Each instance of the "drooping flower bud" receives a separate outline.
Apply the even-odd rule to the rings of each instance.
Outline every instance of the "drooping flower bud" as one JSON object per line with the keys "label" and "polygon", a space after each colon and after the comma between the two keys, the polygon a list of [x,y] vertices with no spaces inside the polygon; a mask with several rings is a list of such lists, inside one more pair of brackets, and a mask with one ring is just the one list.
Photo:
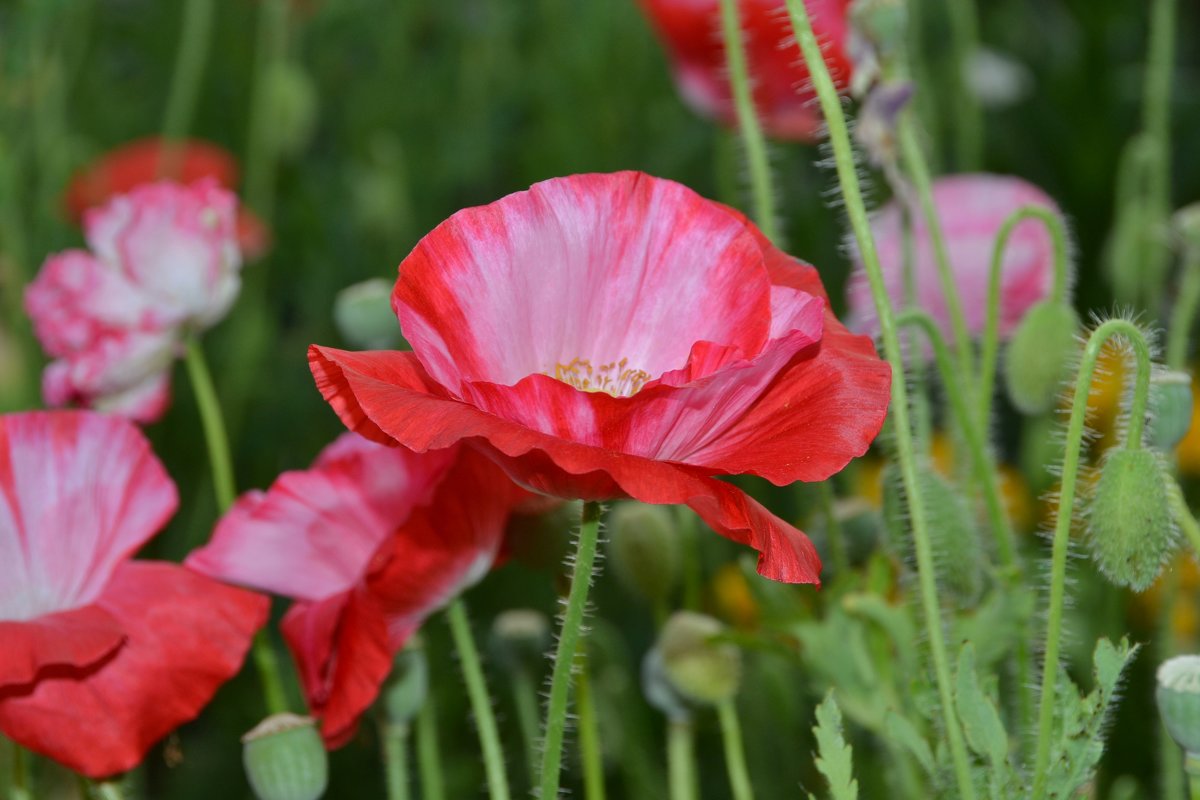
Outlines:
{"label": "drooping flower bud", "polygon": [[1117,447],[1107,451],[1100,469],[1100,476],[1092,488],[1088,508],[1088,541],[1092,555],[1102,573],[1112,582],[1139,592],[1146,590],[1158,576],[1175,543],[1176,529],[1169,507],[1168,489],[1159,454],[1152,450]]}
{"label": "drooping flower bud", "polygon": [[715,705],[733,698],[739,689],[741,677],[741,652],[735,644],[717,639],[728,630],[720,621],[705,615],[688,611],[678,611],[671,616],[661,630],[656,647],[661,654],[664,674],[672,687],[683,697],[692,702]]}
{"label": "drooping flower bud", "polygon": [[1191,385],[1191,377],[1187,373],[1175,371],[1156,373],[1151,380],[1150,406],[1153,412],[1147,424],[1147,439],[1152,446],[1164,452],[1172,452],[1188,433],[1192,422],[1194,400]]}
{"label": "drooping flower bud", "polygon": [[366,349],[397,349],[401,347],[403,339],[396,316],[391,307],[392,284],[386,280],[377,278],[354,284],[343,289],[336,296],[333,313],[336,326],[346,342],[356,347]]}
{"label": "drooping flower bud", "polygon": [[1200,655],[1185,655],[1172,658],[1162,663],[1157,670],[1156,702],[1164,725],[1175,742],[1181,746],[1191,759],[1200,758]]}
{"label": "drooping flower bud", "polygon": [[652,603],[663,603],[670,595],[677,581],[681,560],[680,543],[671,509],[665,506],[644,504],[635,502],[623,502],[615,505],[609,516],[608,533],[609,537],[608,554],[617,577],[627,589]]}
{"label": "drooping flower bud", "polygon": [[316,800],[324,794],[327,785],[328,767],[327,754],[313,719],[289,713],[271,715],[242,737],[244,767],[250,784],[258,800]]}
{"label": "drooping flower bud", "polygon": [[1076,335],[1081,323],[1077,314],[1069,304],[1045,299],[1033,306],[1021,321],[1008,346],[1005,373],[1008,396],[1015,407],[1025,414],[1037,414],[1047,411],[1053,406],[1062,381],[1079,347]]}
{"label": "drooping flower bud", "polygon": [[392,671],[380,695],[380,708],[389,724],[398,725],[407,725],[416,717],[425,703],[429,687],[428,664],[423,645],[415,636],[394,658]]}
{"label": "drooping flower bud", "polygon": [[492,624],[490,642],[492,651],[498,664],[511,671],[528,668],[542,659],[551,641],[551,627],[546,615],[533,609],[511,609],[498,614]]}

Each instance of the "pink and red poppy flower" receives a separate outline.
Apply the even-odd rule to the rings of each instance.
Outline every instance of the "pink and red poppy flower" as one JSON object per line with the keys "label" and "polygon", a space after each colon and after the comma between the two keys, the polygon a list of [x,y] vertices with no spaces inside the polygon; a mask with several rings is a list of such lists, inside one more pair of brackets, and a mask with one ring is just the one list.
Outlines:
{"label": "pink and red poppy flower", "polygon": [[[1006,219],[1024,206],[1040,206],[1061,214],[1053,200],[1037,187],[1016,177],[985,174],[965,174],[942,177],[933,183],[933,196],[969,333],[982,335],[986,320],[991,261],[998,234]],[[999,334],[1007,340],[1030,307],[1049,296],[1054,282],[1054,246],[1042,222],[1030,219],[1017,224],[1010,236],[1001,268]],[[913,215],[915,306],[933,316],[948,339],[952,337],[951,323],[928,229],[921,214]],[[872,229],[889,297],[897,308],[906,307],[902,211],[896,200],[892,200],[872,218]],[[847,287],[851,328],[877,336],[878,320],[864,269],[858,263]]]}
{"label": "pink and red poppy flower", "polygon": [[238,671],[256,630],[266,622],[267,598],[219,583],[172,563],[130,560],[134,553],[163,526],[177,507],[176,489],[140,432],[125,420],[92,412],[23,412],[0,417],[0,553],[0,693],[0,731],[18,743],[93,778],[110,776],[136,766],[153,743],[198,714],[222,684]]}
{"label": "pink and red poppy flower", "polygon": [[[134,141],[110,151],[79,172],[72,179],[63,198],[69,217],[76,222],[83,221],[88,209],[105,205],[115,196],[125,194],[142,185],[166,180],[188,185],[209,178],[230,192],[236,192],[239,180],[237,160],[225,150],[211,143],[200,140],[187,140],[171,143],[159,137],[150,137]],[[265,223],[245,207],[239,207],[236,220],[237,240],[246,261],[255,261],[270,248],[271,234]]]}
{"label": "pink and red poppy flower", "polygon": [[26,289],[25,306],[44,349],[55,360],[44,373],[43,392],[48,404],[56,406],[79,403],[148,423],[160,417],[169,403],[169,370],[185,336],[212,326],[228,312],[240,288],[241,259],[235,240],[236,197],[208,179],[189,186],[166,183],[145,184],[85,213],[85,229],[90,250],[71,250],[48,257],[37,279]]}
{"label": "pink and red poppy flower", "polygon": [[391,669],[393,657],[427,617],[484,576],[497,561],[510,512],[528,495],[483,456],[462,447],[421,454],[396,447],[385,447],[348,432],[327,448],[309,470],[283,473],[267,492],[247,492],[220,522],[209,545],[191,554],[186,565],[206,574],[296,599],[283,621],[283,632],[294,657],[312,713],[321,719],[322,733],[329,747],[340,746],[352,736],[362,713],[370,706]]}
{"label": "pink and red poppy flower", "polygon": [[[775,138],[812,141],[818,137],[822,122],[806,66],[796,43],[784,0],[739,0],[739,10],[755,107],[765,131]],[[719,0],[639,0],[661,38],[669,56],[675,81],[682,98],[700,114],[732,126],[736,119],[723,40]],[[847,15],[851,0],[804,0],[826,62],[839,88],[848,86],[852,68],[848,50],[849,25]]]}
{"label": "pink and red poppy flower", "polygon": [[591,500],[628,497],[655,504],[686,503],[719,533],[759,550],[759,572],[780,581],[816,583],[820,564],[809,538],[718,476],[752,473],[778,484],[823,480],[866,451],[884,421],[891,375],[867,338],[850,335],[830,313],[817,271],[774,248],[743,215],[667,180],[626,172],[575,176],[547,181],[483,207],[461,210],[425,237],[401,265],[392,302],[412,351],[349,352],[313,345],[309,360],[319,388],[348,427],[380,442],[395,442],[422,453],[467,443],[500,464],[518,483],[548,495]]}

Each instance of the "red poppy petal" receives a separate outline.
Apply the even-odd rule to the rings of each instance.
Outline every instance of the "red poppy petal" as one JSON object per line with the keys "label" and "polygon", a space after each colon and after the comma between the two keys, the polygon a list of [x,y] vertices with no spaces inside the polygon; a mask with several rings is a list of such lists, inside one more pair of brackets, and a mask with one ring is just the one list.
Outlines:
{"label": "red poppy petal", "polygon": [[46,670],[53,668],[67,668],[86,669],[110,655],[124,643],[125,635],[119,623],[107,612],[94,604],[77,609],[39,617],[24,622],[0,621],[0,640],[5,644],[0,650],[0,691],[12,686],[31,683]]}
{"label": "red poppy petal", "polygon": [[18,692],[0,689],[0,730],[19,743],[88,776],[99,778],[126,771],[139,763],[150,746],[179,725],[194,718],[222,684],[239,670],[256,630],[265,623],[269,605],[265,597],[223,585],[170,563],[128,562],[119,566],[97,604],[119,623],[129,638],[113,658],[85,675],[48,676]]}

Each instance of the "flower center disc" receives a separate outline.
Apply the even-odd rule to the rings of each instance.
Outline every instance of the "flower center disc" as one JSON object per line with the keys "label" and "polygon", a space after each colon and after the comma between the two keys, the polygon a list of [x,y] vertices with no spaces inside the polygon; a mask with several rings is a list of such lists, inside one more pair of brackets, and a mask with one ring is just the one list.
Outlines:
{"label": "flower center disc", "polygon": [[567,364],[558,363],[555,367],[553,377],[557,380],[567,383],[583,391],[592,392],[604,392],[616,397],[627,397],[637,393],[652,376],[646,371],[628,366],[628,359],[624,358],[610,363],[594,366],[589,359],[575,358]]}

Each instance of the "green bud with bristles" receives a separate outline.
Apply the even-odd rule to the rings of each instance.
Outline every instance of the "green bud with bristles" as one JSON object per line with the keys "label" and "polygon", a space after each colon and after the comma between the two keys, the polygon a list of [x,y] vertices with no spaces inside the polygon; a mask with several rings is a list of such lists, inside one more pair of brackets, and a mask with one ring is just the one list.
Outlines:
{"label": "green bud with bristles", "polygon": [[1162,721],[1172,738],[1194,759],[1200,754],[1200,655],[1184,655],[1172,658],[1161,664],[1156,673],[1157,682],[1156,699]]}
{"label": "green bud with bristles", "polygon": [[1067,373],[1077,353],[1079,346],[1076,336],[1080,326],[1079,316],[1071,306],[1060,301],[1044,300],[1031,307],[1019,324],[1008,345],[1005,367],[1007,393],[1014,407],[1026,414],[1040,414],[1052,408],[1058,396],[1063,376]]}
{"label": "green bud with bristles", "polygon": [[628,589],[653,604],[667,601],[677,582],[682,558],[679,537],[672,510],[668,507],[631,502],[622,502],[615,505],[609,515],[607,531],[609,539],[607,550],[610,562],[618,579]]}
{"label": "green bud with bristles", "polygon": [[242,737],[244,766],[248,780],[258,800],[316,800],[324,795],[328,777],[328,761],[326,751],[313,719],[289,713],[271,715]]}
{"label": "green bud with bristles", "polygon": [[1152,413],[1147,423],[1147,439],[1152,446],[1164,452],[1171,453],[1187,434],[1191,426],[1194,401],[1190,376],[1185,372],[1171,371],[1155,374],[1151,381],[1149,402]]}
{"label": "green bud with bristles", "polygon": [[333,313],[335,324],[343,339],[353,346],[366,349],[399,349],[404,342],[397,318],[391,306],[392,284],[384,279],[376,278],[357,283],[342,289],[335,298]]}
{"label": "green bud with bristles", "polygon": [[417,716],[426,701],[429,685],[428,664],[423,645],[418,638],[414,637],[393,659],[393,667],[380,695],[380,708],[389,723],[395,725],[407,725]]}
{"label": "green bud with bristles", "polygon": [[1099,480],[1093,485],[1087,511],[1088,543],[1093,557],[1102,573],[1112,582],[1139,592],[1146,590],[1157,578],[1175,543],[1175,524],[1169,508],[1168,488],[1159,454],[1152,450],[1115,447],[1106,453],[1101,466]]}
{"label": "green bud with bristles", "polygon": [[695,703],[715,705],[733,698],[739,689],[741,677],[741,652],[735,644],[719,639],[727,630],[726,626],[712,617],[689,611],[680,611],[673,614],[662,628],[656,647],[661,655],[664,674],[672,687],[684,698]]}

